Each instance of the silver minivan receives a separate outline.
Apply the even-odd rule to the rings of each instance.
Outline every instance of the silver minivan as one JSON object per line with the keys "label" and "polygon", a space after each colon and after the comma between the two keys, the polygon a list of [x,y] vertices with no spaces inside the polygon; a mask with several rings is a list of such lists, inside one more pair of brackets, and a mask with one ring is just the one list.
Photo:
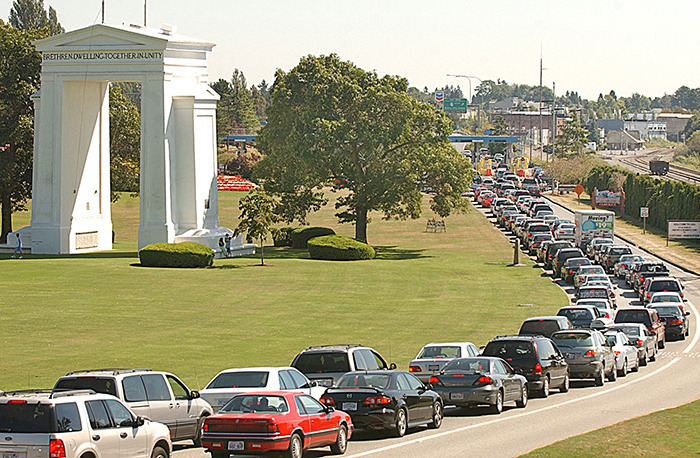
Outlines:
{"label": "silver minivan", "polygon": [[92,390],[99,393],[111,394],[124,402],[136,415],[163,423],[169,427],[173,441],[192,439],[195,445],[199,445],[201,430],[205,417],[212,414],[213,410],[209,403],[200,398],[199,392],[190,390],[180,379],[171,373],[141,369],[100,369],[94,370],[72,372],[58,379],[52,392],[75,390]]}

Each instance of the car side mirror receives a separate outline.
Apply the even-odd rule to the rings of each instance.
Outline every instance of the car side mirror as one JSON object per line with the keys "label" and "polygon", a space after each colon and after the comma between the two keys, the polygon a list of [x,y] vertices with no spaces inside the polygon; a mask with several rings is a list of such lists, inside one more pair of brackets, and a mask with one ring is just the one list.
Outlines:
{"label": "car side mirror", "polygon": [[200,398],[200,395],[199,391],[194,390],[189,393],[188,399],[195,399]]}
{"label": "car side mirror", "polygon": [[433,386],[431,383],[425,383],[424,386],[425,389],[428,390],[433,390],[434,387]]}
{"label": "car side mirror", "polygon": [[327,404],[324,408],[325,412],[329,414],[335,411],[335,407],[328,405]]}
{"label": "car side mirror", "polygon": [[392,363],[389,365],[389,369],[392,370],[398,369],[397,368],[397,367],[396,363]]}
{"label": "car side mirror", "polygon": [[685,311],[684,314],[685,316],[689,316],[690,314],[690,312],[689,311]]}
{"label": "car side mirror", "polygon": [[139,427],[143,426],[145,423],[145,421],[143,417],[139,416],[132,422],[132,427],[136,428]]}

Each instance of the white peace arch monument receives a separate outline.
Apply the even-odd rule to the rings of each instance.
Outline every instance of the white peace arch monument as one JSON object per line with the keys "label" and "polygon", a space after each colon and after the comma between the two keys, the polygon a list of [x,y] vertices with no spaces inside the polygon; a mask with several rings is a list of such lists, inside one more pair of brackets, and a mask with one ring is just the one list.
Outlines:
{"label": "white peace arch monument", "polygon": [[[215,44],[175,34],[172,26],[163,26],[160,30],[141,27],[96,24],[88,27],[37,41],[35,46],[42,54],[41,90],[33,96],[35,112],[34,164],[31,227],[20,230],[25,246],[31,246],[31,253],[46,254],[79,253],[112,249],[112,228],[110,202],[109,82],[137,82],[141,84],[141,141],[139,249],[156,242],[196,241],[218,250],[218,240],[233,231],[219,225],[216,173],[216,106],[219,96],[208,85],[207,55]],[[256,245],[242,245],[240,235],[231,244],[237,254],[253,253]]]}

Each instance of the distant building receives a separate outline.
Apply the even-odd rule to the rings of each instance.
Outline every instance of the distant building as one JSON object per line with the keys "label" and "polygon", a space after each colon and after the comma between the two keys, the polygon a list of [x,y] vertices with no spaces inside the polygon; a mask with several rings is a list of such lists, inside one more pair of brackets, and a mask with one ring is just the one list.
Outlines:
{"label": "distant building", "polygon": [[637,115],[632,118],[627,120],[617,119],[600,119],[596,120],[598,127],[604,130],[606,137],[609,132],[616,131],[635,131],[639,133],[641,140],[647,140],[656,138],[667,139],[667,130],[666,121],[644,119],[641,115]]}
{"label": "distant building", "polygon": [[692,118],[693,114],[685,113],[662,113],[657,114],[657,120],[666,122],[666,134],[668,140],[677,142],[680,141],[684,141],[688,139],[681,138],[681,133],[685,128],[690,119]]}
{"label": "distant building", "polygon": [[607,132],[606,137],[607,148],[614,150],[638,150],[642,148],[644,144],[638,131],[613,130]]}

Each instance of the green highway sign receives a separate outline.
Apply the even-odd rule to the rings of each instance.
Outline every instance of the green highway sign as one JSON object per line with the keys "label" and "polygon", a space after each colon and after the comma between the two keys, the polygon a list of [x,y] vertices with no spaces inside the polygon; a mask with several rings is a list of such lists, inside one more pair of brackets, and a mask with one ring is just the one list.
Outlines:
{"label": "green highway sign", "polygon": [[455,112],[466,113],[467,109],[467,99],[444,99],[444,111]]}

